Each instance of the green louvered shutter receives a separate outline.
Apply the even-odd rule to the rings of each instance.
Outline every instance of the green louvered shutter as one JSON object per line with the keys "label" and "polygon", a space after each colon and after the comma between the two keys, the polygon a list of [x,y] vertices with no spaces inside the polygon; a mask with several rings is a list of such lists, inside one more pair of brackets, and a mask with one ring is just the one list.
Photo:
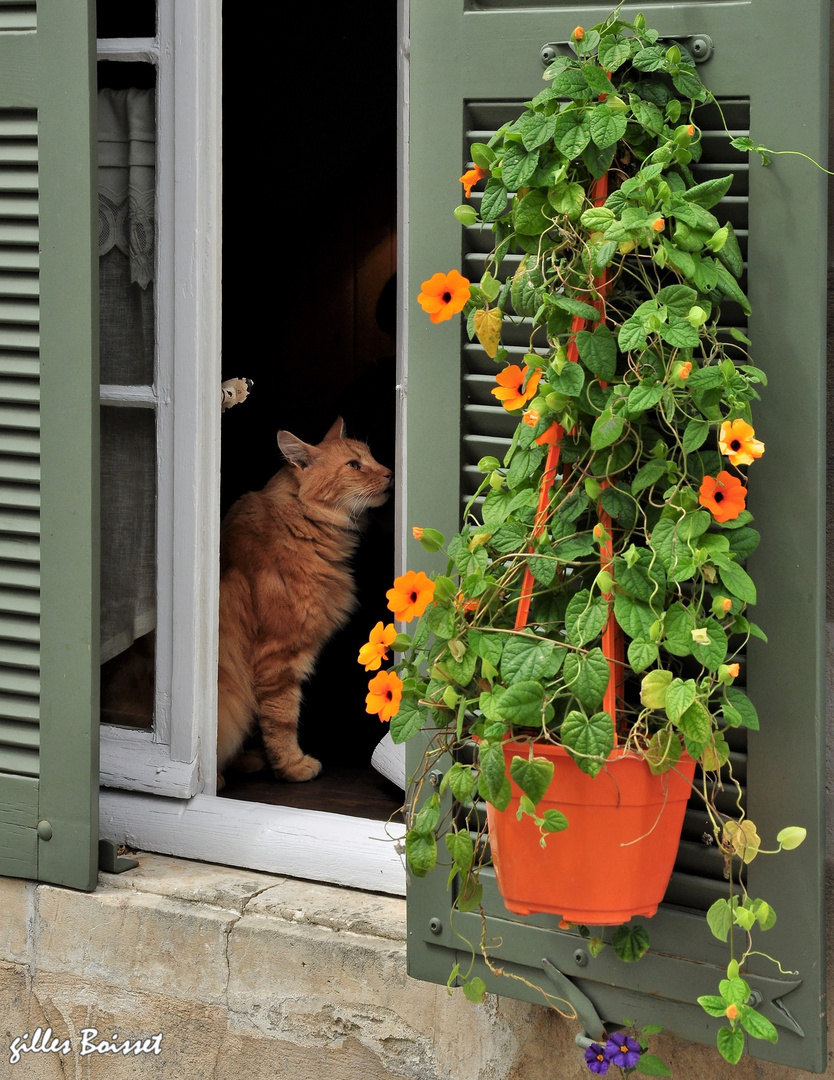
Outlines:
{"label": "green louvered shutter", "polygon": [[[798,974],[788,974],[756,957],[747,977],[780,1034],[776,1046],[750,1039],[750,1054],[814,1071],[825,1068],[823,889],[824,697],[824,482],[826,187],[824,175],[800,158],[778,157],[768,169],[726,148],[715,109],[702,124],[717,136],[705,135],[704,177],[734,171],[737,181],[716,213],[733,221],[747,259],[746,287],[754,310],[750,320],[728,310],[754,341],[754,360],[770,378],[755,417],[768,451],[758,466],[749,498],[763,542],[749,564],[760,587],[755,619],[769,635],[769,644],[753,643],[746,662],[747,689],[758,707],[762,730],[733,748],[735,769],[747,771],[747,811],[770,841],[784,824],[807,826],[809,841],[787,856],[757,859],[748,869],[749,892],[774,904],[779,920],[760,945]],[[542,46],[566,42],[576,25],[590,26],[608,16],[611,8],[579,3],[559,7],[530,0],[414,0],[410,6],[407,280],[408,317],[404,438],[407,467],[405,525],[437,526],[448,534],[456,529],[463,494],[472,490],[474,465],[484,453],[503,453],[509,431],[489,392],[496,368],[466,338],[458,319],[435,327],[414,301],[422,280],[453,267],[477,281],[492,234],[457,229],[450,210],[464,200],[457,178],[469,164],[468,143],[482,140],[542,87]],[[487,938],[498,941],[494,961],[529,982],[493,978],[481,963],[478,970],[491,991],[540,1003],[539,986],[554,991],[553,970],[571,978],[606,1024],[657,1022],[682,1038],[713,1044],[717,1025],[693,1002],[699,994],[714,993],[727,965],[726,948],[708,932],[702,912],[724,891],[720,856],[701,841],[707,823],[691,808],[672,884],[658,915],[648,923],[653,951],[637,964],[623,965],[607,950],[591,960],[578,937],[544,916],[524,919],[508,914],[491,882],[486,881]],[[734,132],[776,149],[798,149],[822,162],[827,152],[827,0],[743,0],[738,3],[645,4],[646,20],[668,38],[710,38],[714,50],[700,69]],[[457,934],[480,941],[480,916],[457,913],[451,927],[445,872],[409,884],[409,973],[418,978],[445,983],[454,962],[469,963]],[[409,537],[405,559],[408,568],[439,568]]]}
{"label": "green louvered shutter", "polygon": [[94,888],[97,866],[98,733],[97,682],[98,667],[97,370],[97,268],[94,261],[93,142],[94,35],[89,0],[0,0],[0,874],[39,879],[86,889]]}

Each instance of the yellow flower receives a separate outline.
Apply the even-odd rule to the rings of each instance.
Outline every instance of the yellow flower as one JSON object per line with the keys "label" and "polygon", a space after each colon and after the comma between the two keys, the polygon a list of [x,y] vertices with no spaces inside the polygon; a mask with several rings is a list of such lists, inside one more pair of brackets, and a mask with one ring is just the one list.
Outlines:
{"label": "yellow flower", "polygon": [[744,511],[747,491],[738,478],[724,470],[715,477],[705,476],[699,490],[699,503],[712,512],[716,521],[723,523],[736,518]]}
{"label": "yellow flower", "polygon": [[765,449],[764,444],[754,437],[755,433],[753,428],[742,419],[737,419],[731,422],[727,421],[722,424],[719,436],[719,446],[721,453],[727,455],[731,463],[736,466],[752,464],[753,460],[761,457]]}
{"label": "yellow flower", "polygon": [[400,621],[409,622],[412,618],[421,616],[433,599],[435,585],[424,572],[407,571],[405,574],[395,579],[393,588],[387,591],[388,607]]}
{"label": "yellow flower", "polygon": [[460,181],[464,186],[465,197],[470,198],[472,187],[482,179],[488,175],[486,171],[475,165],[473,168],[467,171],[460,177]]}
{"label": "yellow flower", "polygon": [[422,283],[422,291],[417,298],[421,306],[430,316],[431,321],[435,324],[447,320],[463,309],[470,296],[470,282],[456,270],[450,270],[448,274],[436,273],[428,280]]}
{"label": "yellow flower", "polygon": [[366,671],[379,669],[383,660],[387,660],[388,650],[398,634],[393,624],[384,625],[381,621],[371,630],[368,642],[359,649],[358,662],[364,665]]}
{"label": "yellow flower", "polygon": [[536,370],[530,375],[525,389],[521,390],[530,368],[525,366],[522,370],[518,365],[509,365],[495,377],[499,385],[490,392],[502,402],[504,408],[508,411],[513,411],[521,408],[534,397],[541,377],[541,370]]}
{"label": "yellow flower", "polygon": [[380,722],[387,722],[398,712],[401,700],[403,684],[395,672],[380,672],[368,684],[368,693],[366,697],[366,711],[371,714],[378,714]]}

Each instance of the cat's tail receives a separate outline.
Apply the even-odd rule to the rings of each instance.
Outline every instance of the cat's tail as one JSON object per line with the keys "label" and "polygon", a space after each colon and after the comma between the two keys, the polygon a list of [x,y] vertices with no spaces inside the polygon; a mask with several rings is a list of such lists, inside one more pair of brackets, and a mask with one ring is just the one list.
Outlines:
{"label": "cat's tail", "polygon": [[256,716],[256,703],[250,651],[247,647],[248,637],[244,631],[247,587],[244,579],[233,572],[221,580],[218,658],[218,689],[217,764],[218,774],[235,757],[253,726]]}

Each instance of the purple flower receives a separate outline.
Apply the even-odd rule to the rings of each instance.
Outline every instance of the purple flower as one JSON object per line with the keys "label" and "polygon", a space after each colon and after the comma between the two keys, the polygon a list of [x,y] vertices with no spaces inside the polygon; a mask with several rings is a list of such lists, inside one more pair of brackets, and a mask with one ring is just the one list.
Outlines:
{"label": "purple flower", "polygon": [[604,1052],[609,1062],[620,1068],[633,1068],[638,1064],[641,1052],[640,1044],[632,1038],[621,1032],[615,1032],[607,1041]]}
{"label": "purple flower", "polygon": [[602,1046],[597,1043],[592,1043],[585,1051],[585,1061],[590,1071],[599,1074],[605,1073],[609,1068],[610,1063]]}

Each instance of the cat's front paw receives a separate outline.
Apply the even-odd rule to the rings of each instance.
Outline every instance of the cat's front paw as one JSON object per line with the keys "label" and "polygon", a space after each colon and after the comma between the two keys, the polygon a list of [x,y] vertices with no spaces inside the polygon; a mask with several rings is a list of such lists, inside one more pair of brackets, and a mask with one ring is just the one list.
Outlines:
{"label": "cat's front paw", "polygon": [[303,782],[311,780],[318,776],[322,770],[321,762],[309,755],[304,755],[296,761],[283,767],[281,771],[281,779],[292,782]]}

